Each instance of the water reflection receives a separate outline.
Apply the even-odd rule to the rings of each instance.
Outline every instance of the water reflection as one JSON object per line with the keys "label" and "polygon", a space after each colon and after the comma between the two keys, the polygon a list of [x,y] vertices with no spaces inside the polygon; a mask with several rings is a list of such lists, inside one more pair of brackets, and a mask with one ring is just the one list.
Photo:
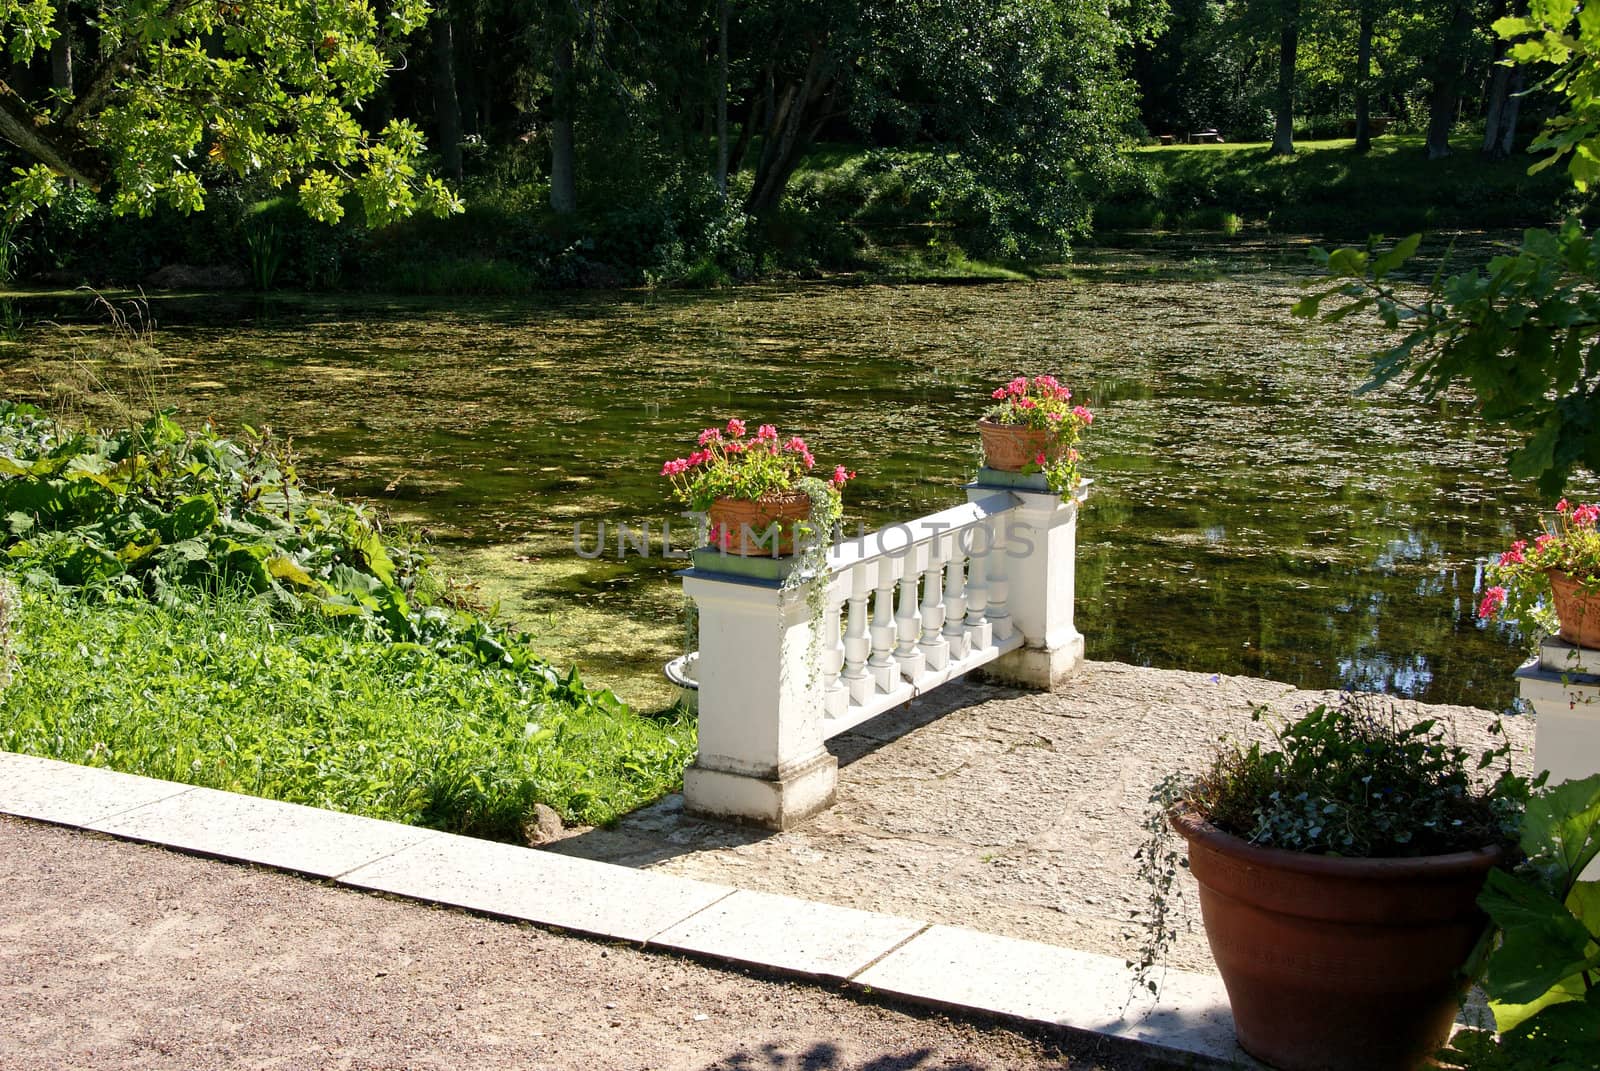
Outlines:
{"label": "water reflection", "polygon": [[[526,562],[570,559],[573,522],[671,517],[657,469],[709,421],[740,414],[807,435],[820,459],[857,468],[849,519],[876,526],[955,503],[979,459],[972,423],[992,384],[1024,369],[1053,370],[1099,413],[1088,445],[1096,488],[1080,529],[1079,620],[1091,657],[1213,672],[1246,673],[1313,687],[1366,684],[1425,700],[1505,707],[1520,654],[1514,636],[1472,620],[1479,558],[1537,526],[1535,499],[1503,486],[1505,442],[1483,431],[1461,405],[1422,406],[1395,392],[1353,398],[1373,336],[1346,324],[1332,331],[1289,319],[1297,281],[1276,265],[1237,276],[1169,277],[1125,254],[1115,270],[1029,284],[976,287],[762,287],[725,294],[558,295],[528,302],[311,301],[157,302],[166,367],[161,394],[188,416],[288,430],[321,482],[380,501],[455,546],[505,545]],[[672,562],[580,563],[540,607],[599,606],[617,619],[603,641],[574,652],[586,666],[651,665],[662,641],[629,626],[670,606]],[[0,367],[6,394],[45,397],[59,369],[49,333],[36,331]],[[34,303],[33,318],[76,314]]]}

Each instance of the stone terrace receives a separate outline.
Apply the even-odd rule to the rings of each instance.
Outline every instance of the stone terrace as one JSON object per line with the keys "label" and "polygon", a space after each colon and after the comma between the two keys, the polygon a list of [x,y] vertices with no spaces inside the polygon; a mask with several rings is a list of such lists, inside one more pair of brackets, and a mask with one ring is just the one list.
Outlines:
{"label": "stone terrace", "polygon": [[[1115,956],[1129,955],[1138,933],[1128,919],[1144,898],[1135,860],[1151,787],[1169,771],[1200,767],[1225,735],[1243,739],[1266,736],[1271,723],[1252,721],[1251,712],[1264,703],[1282,715],[1337,697],[1267,681],[1092,662],[1058,694],[1031,693],[972,681],[955,682],[828,742],[841,763],[836,806],[782,834],[686,818],[677,795],[625,818],[614,828],[576,831],[548,847],[554,851],[758,890],[924,919]],[[1420,707],[1454,726],[1462,742],[1475,750],[1488,745],[1493,713],[1469,707]],[[1188,896],[1192,930],[1181,936],[1171,966],[1213,971],[1193,896]],[[1532,723],[1513,717],[1506,722],[1520,768],[1531,765]]]}

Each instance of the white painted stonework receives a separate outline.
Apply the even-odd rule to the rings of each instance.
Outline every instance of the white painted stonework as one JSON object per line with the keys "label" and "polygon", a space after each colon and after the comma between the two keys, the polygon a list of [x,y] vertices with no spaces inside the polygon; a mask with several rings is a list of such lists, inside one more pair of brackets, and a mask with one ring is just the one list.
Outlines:
{"label": "white painted stonework", "polygon": [[[1600,771],[1600,651],[1576,647],[1552,636],[1542,642],[1539,656],[1516,671],[1520,694],[1533,708],[1535,720],[1534,764],[1536,771],[1548,771],[1550,784],[1588,777]],[[1588,880],[1600,880],[1600,860],[1595,861],[1582,875]]]}
{"label": "white painted stonework", "polygon": [[983,471],[968,489],[968,504],[837,544],[828,552],[825,597],[808,600],[810,581],[784,591],[782,578],[794,561],[727,557],[704,551],[683,575],[685,593],[697,603],[699,622],[698,680],[699,752],[685,776],[685,805],[694,812],[785,829],[833,803],[838,766],[824,741],[963,674],[981,668],[1001,680],[1042,689],[1056,688],[1081,667],[1085,644],[1074,623],[1076,520],[1087,488],[1068,498],[1049,493],[1038,478]]}

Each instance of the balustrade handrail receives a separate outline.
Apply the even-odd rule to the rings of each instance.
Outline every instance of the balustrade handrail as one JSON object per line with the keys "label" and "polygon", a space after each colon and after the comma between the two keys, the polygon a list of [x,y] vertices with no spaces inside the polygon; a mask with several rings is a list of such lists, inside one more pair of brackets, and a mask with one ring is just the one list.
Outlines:
{"label": "balustrade handrail", "polygon": [[1073,572],[1077,506],[1084,492],[1062,497],[1032,486],[997,483],[968,485],[968,502],[837,542],[787,562],[723,564],[702,556],[681,576],[699,611],[698,694],[700,719],[697,761],[685,774],[685,803],[696,813],[731,815],[782,827],[831,802],[838,763],[825,747],[826,740],[973,670],[989,667],[1011,682],[1052,688],[1082,663],[1083,640],[1072,624]]}
{"label": "balustrade handrail", "polygon": [[[959,536],[987,523],[993,518],[1017,508],[1020,503],[1017,496],[1008,491],[1002,491],[919,518],[839,541],[830,548],[827,558],[827,573],[836,575],[857,565],[883,558],[903,557],[941,537]],[[891,547],[884,544],[884,532],[905,529],[909,535],[904,545]]]}

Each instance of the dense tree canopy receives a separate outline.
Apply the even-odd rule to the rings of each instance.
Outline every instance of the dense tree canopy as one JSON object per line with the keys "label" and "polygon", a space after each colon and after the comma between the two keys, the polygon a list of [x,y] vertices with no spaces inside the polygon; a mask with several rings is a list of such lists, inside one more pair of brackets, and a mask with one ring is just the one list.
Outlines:
{"label": "dense tree canopy", "polygon": [[[62,268],[107,211],[135,216],[227,206],[185,227],[206,227],[267,277],[276,256],[263,219],[292,236],[299,281],[337,277],[355,239],[306,236],[285,212],[289,193],[312,220],[380,225],[413,214],[450,215],[471,201],[502,217],[490,236],[466,228],[458,246],[573,284],[590,277],[581,261],[626,264],[626,278],[707,266],[714,278],[758,273],[775,247],[787,267],[846,262],[865,232],[839,226],[924,228],[914,240],[994,259],[1059,256],[1089,225],[1095,196],[1132,200],[1164,189],[1162,175],[1124,151],[1142,140],[1214,129],[1229,141],[1272,140],[1274,153],[1293,153],[1297,137],[1354,134],[1359,152],[1387,127],[1425,134],[1430,158],[1462,149],[1461,128],[1481,122],[1483,151],[1502,157],[1528,144],[1516,131],[1546,114],[1549,90],[1526,93],[1528,60],[1494,38],[1491,22],[1525,13],[1528,0],[431,0],[0,0],[6,55],[0,81],[0,173],[13,219],[54,204],[62,227],[24,233],[29,265]],[[831,187],[807,170],[830,155],[855,161]],[[175,258],[153,251],[122,278]]]}
{"label": "dense tree canopy", "polygon": [[308,214],[323,220],[338,219],[346,192],[358,193],[369,220],[377,224],[422,208],[438,213],[452,211],[456,201],[439,181],[416,174],[423,138],[414,123],[396,118],[374,132],[363,127],[358,109],[377,92],[403,38],[428,17],[424,0],[395,0],[380,18],[365,0],[245,0],[236,4],[185,0],[6,0],[0,4],[0,27],[12,65],[0,88],[0,133],[22,157],[9,190],[13,209],[24,211],[55,200],[64,179],[109,192],[119,210],[147,213],[159,202],[190,211],[204,207],[204,174],[209,170],[257,179],[272,189],[295,183]]}

